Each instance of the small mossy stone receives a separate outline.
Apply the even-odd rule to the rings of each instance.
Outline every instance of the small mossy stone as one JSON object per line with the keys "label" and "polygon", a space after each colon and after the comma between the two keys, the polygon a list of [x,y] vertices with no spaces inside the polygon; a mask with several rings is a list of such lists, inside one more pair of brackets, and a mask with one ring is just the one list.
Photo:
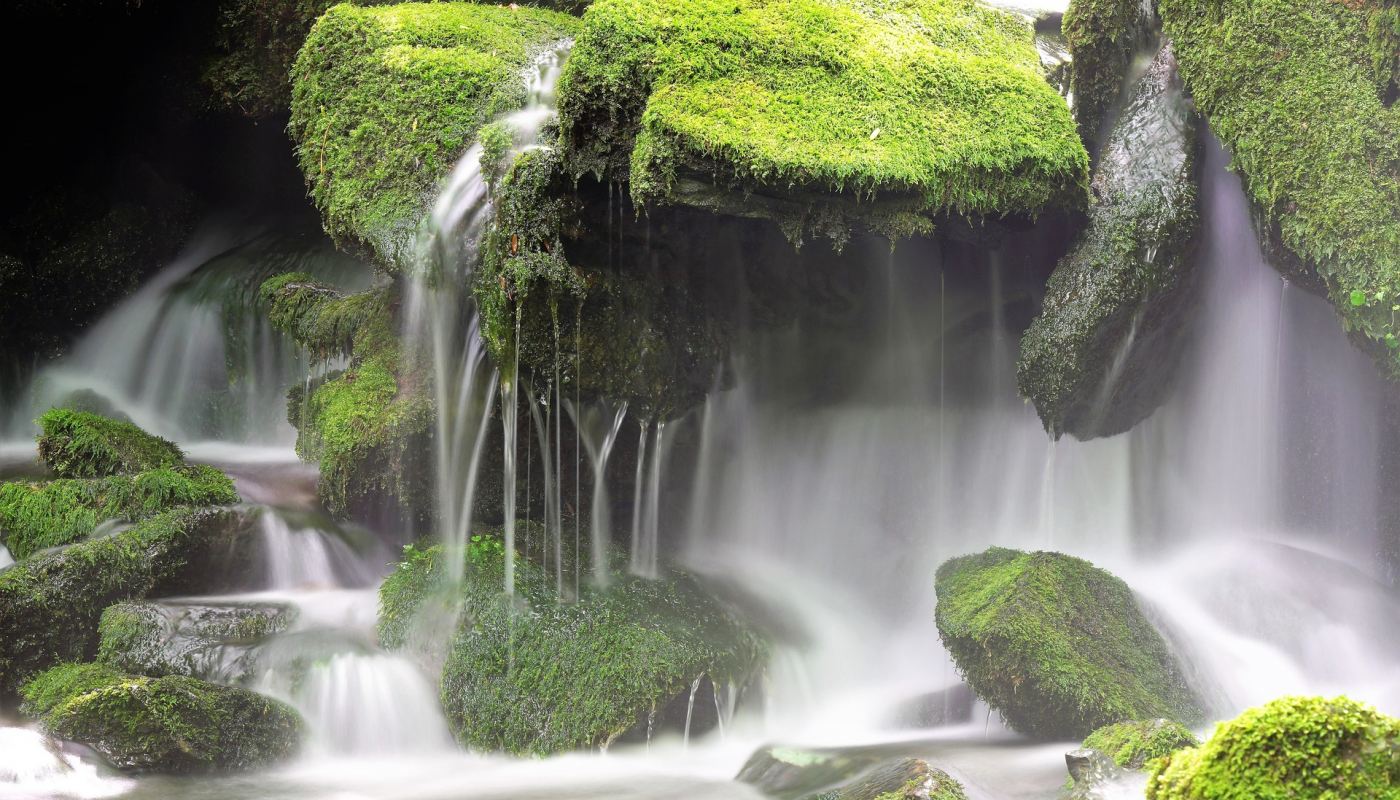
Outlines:
{"label": "small mossy stone", "polygon": [[1202,746],[1179,751],[1153,763],[1146,790],[1146,800],[1223,800],[1230,798],[1321,800],[1333,798],[1363,798],[1385,800],[1400,798],[1400,721],[1348,698],[1285,697],[1248,711],[1220,725]]}
{"label": "small mossy stone", "polygon": [[1099,750],[1111,757],[1117,766],[1132,770],[1143,770],[1151,761],[1185,748],[1199,746],[1199,740],[1186,728],[1169,720],[1160,718],[1155,720],[1120,722],[1098,729],[1085,738],[1082,747]]}
{"label": "small mossy stone", "polygon": [[992,548],[982,553],[950,559],[939,567],[936,577],[936,622],[942,642],[974,691],[992,706],[1013,729],[1038,738],[1067,739],[1083,737],[1100,727],[1120,720],[1165,717],[1195,724],[1202,716],[1176,662],[1163,639],[1143,615],[1130,589],[1118,578],[1084,560],[1057,553]]}
{"label": "small mossy stone", "polygon": [[859,750],[848,751],[799,748],[780,746],[766,746],[752,754],[737,774],[734,780],[753,786],[765,795],[782,800],[796,800],[849,780],[879,763],[880,755]]}
{"label": "small mossy stone", "polygon": [[178,675],[229,685],[246,685],[257,676],[259,661],[256,645],[266,637],[286,630],[297,617],[295,607],[285,604],[241,602],[236,603],[131,601],[114,604],[103,611],[99,625],[98,661],[112,666],[126,673],[154,677]]}
{"label": "small mossy stone", "polygon": [[68,409],[51,409],[40,418],[41,433],[38,439],[39,456],[57,476],[67,478],[97,478],[174,467],[183,463],[184,453],[173,443],[147,433],[132,423]]}
{"label": "small mossy stone", "polygon": [[865,774],[846,784],[817,794],[810,795],[803,800],[966,800],[962,785],[946,773],[920,758],[906,757],[891,760],[875,767]]}

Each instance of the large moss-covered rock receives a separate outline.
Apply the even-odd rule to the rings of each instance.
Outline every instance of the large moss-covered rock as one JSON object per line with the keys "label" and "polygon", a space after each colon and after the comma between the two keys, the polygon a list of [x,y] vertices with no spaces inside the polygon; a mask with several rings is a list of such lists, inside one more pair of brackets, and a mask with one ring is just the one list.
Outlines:
{"label": "large moss-covered rock", "polygon": [[1217,135],[1232,151],[1232,160],[1267,227],[1275,226],[1283,244],[1309,263],[1323,281],[1345,327],[1375,355],[1387,375],[1400,380],[1400,109],[1391,104],[1397,92],[1394,65],[1400,48],[1395,5],[1388,2],[1343,3],[1324,0],[1164,0],[1159,5],[1165,30],[1171,36],[1187,85]]}
{"label": "large moss-covered rock", "polygon": [[1066,432],[1082,440],[1124,432],[1151,414],[1166,398],[1185,347],[1185,319],[1193,296],[1195,236],[1198,229],[1195,116],[1190,99],[1182,91],[1170,45],[1157,55],[1107,138],[1092,185],[1097,201],[1091,211],[1089,224],[1072,251],[1061,260],[1047,283],[1043,309],[1023,337],[1017,379],[1021,394],[1033,400],[1046,429],[1057,438]]}
{"label": "large moss-covered rock", "polygon": [[206,593],[247,588],[248,562],[257,552],[250,540],[253,529],[252,520],[237,511],[180,509],[157,515],[110,536],[80,542],[54,552],[39,553],[0,572],[0,693],[12,691],[27,677],[60,662],[80,660],[94,656],[98,643],[98,621],[104,609],[118,601],[179,594]]}
{"label": "large moss-covered rock", "polygon": [[147,433],[131,422],[112,419],[87,412],[56,408],[45,413],[39,420],[41,431],[38,441],[39,455],[51,471],[62,478],[95,478],[175,467],[183,463],[185,454],[173,443]]}
{"label": "large moss-covered rock", "polygon": [[184,465],[166,469],[157,469],[130,476],[118,475],[95,479],[64,479],[43,483],[14,482],[0,485],[0,544],[7,546],[16,559],[23,559],[42,549],[70,544],[89,536],[102,521],[113,520],[131,522],[180,506],[230,505],[240,501],[232,482],[220,469],[201,465]]}
{"label": "large moss-covered rock", "polygon": [[1182,749],[1197,746],[1201,744],[1189,730],[1170,720],[1160,718],[1153,720],[1119,722],[1096,730],[1083,740],[1083,747],[1097,750],[1109,756],[1117,766],[1132,770],[1142,770],[1152,761]]}
{"label": "large moss-covered rock", "polygon": [[[452,640],[441,679],[441,697],[450,727],[462,745],[480,750],[539,754],[606,746],[631,729],[647,726],[647,719],[705,675],[714,684],[744,684],[762,662],[766,651],[759,637],[687,575],[675,571],[656,581],[617,572],[606,591],[584,584],[580,601],[563,603],[555,593],[555,575],[522,558],[516,560],[515,600],[502,595],[504,552],[499,539],[482,535],[468,547],[468,576],[463,589],[460,625]],[[381,589],[380,639],[390,650],[407,646],[418,615],[445,585],[443,550],[439,547],[408,551],[406,560],[386,580]]]}
{"label": "large moss-covered rock", "polygon": [[125,673],[156,677],[178,675],[225,684],[246,684],[257,676],[259,657],[255,645],[266,637],[284,631],[297,618],[296,608],[287,604],[249,602],[216,604],[206,603],[132,601],[112,605],[102,613],[99,628],[98,660]]}
{"label": "large moss-covered rock", "polygon": [[1205,745],[1177,752],[1154,764],[1145,793],[1148,800],[1223,800],[1227,798],[1295,798],[1299,800],[1323,800],[1327,798],[1374,798],[1378,800],[1400,799],[1400,721],[1347,698],[1286,697],[1245,712],[1233,720],[1220,724]]}
{"label": "large moss-covered rock", "polygon": [[936,620],[941,639],[972,689],[992,706],[1013,729],[1041,738],[1079,738],[1102,726],[1124,720],[1165,717],[1193,725],[1202,718],[1177,663],[1163,639],[1143,615],[1130,589],[1119,579],[1083,560],[1052,552],[1032,553],[993,547],[983,553],[950,559],[938,568]]}
{"label": "large moss-covered rock", "polygon": [[418,227],[435,199],[436,187],[471,144],[481,126],[498,114],[519,108],[526,101],[525,69],[536,56],[576,33],[579,22],[573,17],[541,9],[452,2],[414,3],[377,7],[335,6],[312,29],[293,69],[291,130],[313,200],[323,213],[327,229],[341,245],[366,245],[386,267],[396,271],[412,264]]}
{"label": "large moss-covered rock", "polygon": [[120,769],[185,773],[236,770],[264,767],[288,759],[299,748],[302,723],[300,716],[288,705],[246,690],[175,676],[156,678],[126,676],[103,666],[64,664],[40,674],[23,686],[27,711],[39,717],[45,730],[55,736],[88,744]]}
{"label": "large moss-covered rock", "polygon": [[583,30],[565,66],[559,88],[560,124],[572,172],[592,171],[611,181],[627,181],[637,201],[685,204],[724,213],[779,219],[792,240],[819,234],[843,243],[853,224],[894,237],[929,231],[939,212],[973,215],[1039,212],[1049,207],[1083,205],[1088,160],[1063,101],[1043,77],[1028,20],[969,0],[886,0],[860,3],[798,0],[602,0],[586,11]]}

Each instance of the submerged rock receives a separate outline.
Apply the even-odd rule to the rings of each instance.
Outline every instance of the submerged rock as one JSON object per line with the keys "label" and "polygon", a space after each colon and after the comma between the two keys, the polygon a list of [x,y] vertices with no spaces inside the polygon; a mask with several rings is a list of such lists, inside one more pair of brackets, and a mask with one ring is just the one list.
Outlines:
{"label": "submerged rock", "polygon": [[187,773],[261,768],[288,759],[299,748],[302,723],[300,716],[286,704],[249,691],[176,676],[159,678],[131,677],[101,665],[61,664],[33,678],[23,688],[26,712],[39,718],[44,729],[53,736],[88,744],[121,770]]}
{"label": "submerged rock", "polygon": [[942,771],[917,758],[907,757],[887,762],[845,785],[810,796],[806,800],[967,800],[961,784]]}
{"label": "submerged rock", "polygon": [[1193,295],[1195,236],[1198,229],[1196,120],[1191,101],[1182,90],[1169,44],[1158,54],[1108,135],[1092,185],[1097,201],[1090,213],[1090,223],[1072,251],[1058,264],[1047,285],[1043,309],[1024,336],[1017,374],[1020,393],[1032,400],[1047,430],[1057,438],[1066,432],[1082,440],[1122,433],[1149,416],[1166,398],[1185,347],[1185,322]]}
{"label": "submerged rock", "polygon": [[756,751],[742,767],[735,780],[751,785],[769,796],[782,800],[797,800],[849,780],[879,762],[882,757],[872,752],[790,748],[781,746],[767,746]]}
{"label": "submerged rock", "polygon": [[1100,750],[1090,747],[1085,747],[1065,753],[1066,765],[1070,775],[1070,788],[1061,795],[1061,800],[1107,800],[1107,788],[1121,777],[1121,771],[1112,758]]}
{"label": "submerged rock", "polygon": [[1185,748],[1198,746],[1200,743],[1192,733],[1182,726],[1167,719],[1121,722],[1098,729],[1085,738],[1082,747],[1094,749],[1108,755],[1117,766],[1129,770],[1142,770],[1153,760]]}
{"label": "submerged rock", "polygon": [[1177,664],[1162,638],[1142,614],[1129,588],[1119,579],[1083,560],[1052,552],[1029,553],[994,547],[982,553],[951,559],[938,568],[936,620],[941,639],[972,689],[992,706],[1013,729],[1038,738],[1077,738],[1118,720],[1166,717],[1194,725],[1202,716]]}
{"label": "submerged rock", "polygon": [[126,673],[155,677],[177,675],[225,684],[245,684],[256,676],[259,663],[255,645],[266,637],[286,630],[296,617],[294,606],[272,603],[202,604],[186,603],[124,602],[108,607],[102,614],[99,626],[100,642],[97,659]]}
{"label": "submerged rock", "polygon": [[49,469],[61,478],[96,478],[170,468],[183,464],[185,454],[173,443],[150,434],[130,422],[115,420],[89,413],[67,409],[51,409],[40,418],[41,433],[38,439],[39,455]]}
{"label": "submerged rock", "polygon": [[1205,745],[1180,751],[1154,763],[1146,789],[1147,800],[1204,800],[1227,797],[1278,798],[1392,798],[1398,796],[1396,763],[1400,760],[1400,722],[1350,698],[1286,697],[1247,711],[1233,720],[1220,724]]}

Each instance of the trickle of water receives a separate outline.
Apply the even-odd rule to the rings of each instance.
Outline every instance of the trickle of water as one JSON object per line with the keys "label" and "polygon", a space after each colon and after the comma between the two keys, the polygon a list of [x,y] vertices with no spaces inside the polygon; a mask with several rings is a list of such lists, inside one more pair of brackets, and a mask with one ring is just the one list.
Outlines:
{"label": "trickle of water", "polygon": [[352,549],[340,538],[322,529],[297,525],[276,509],[263,508],[260,515],[259,524],[264,549],[267,586],[269,590],[320,589],[342,586],[342,576],[352,585],[365,585],[371,580],[370,575]]}
{"label": "trickle of water", "polygon": [[593,472],[593,487],[591,507],[591,551],[595,585],[606,586],[609,580],[608,559],[611,531],[611,514],[607,495],[606,468],[628,408],[628,402],[624,401],[614,406],[602,398],[581,408],[575,403],[568,403],[566,407],[570,413],[588,456]]}

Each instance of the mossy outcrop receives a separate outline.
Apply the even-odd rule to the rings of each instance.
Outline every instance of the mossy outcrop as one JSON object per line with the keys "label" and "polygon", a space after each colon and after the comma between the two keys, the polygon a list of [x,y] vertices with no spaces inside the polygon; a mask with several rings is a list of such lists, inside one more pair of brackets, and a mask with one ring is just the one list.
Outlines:
{"label": "mossy outcrop", "polygon": [[1194,724],[1202,718],[1179,666],[1162,638],[1143,615],[1130,589],[1119,579],[1084,560],[1052,552],[1032,553],[994,547],[982,553],[950,559],[938,568],[936,620],[941,640],[972,689],[992,706],[1013,729],[1040,738],[1079,738],[1116,721],[1163,717]]}
{"label": "mossy outcrop", "polygon": [[[555,591],[555,576],[523,558],[516,559],[515,600],[502,595],[504,552],[499,539],[480,535],[467,551],[468,571],[462,598],[460,626],[453,637],[441,679],[441,699],[450,726],[461,744],[478,750],[538,754],[606,746],[630,729],[646,726],[647,719],[705,675],[715,684],[744,684],[764,661],[766,650],[757,634],[683,573],[671,572],[658,581],[617,572],[606,591],[584,585],[578,602],[561,603]],[[413,549],[381,587],[380,641],[392,650],[403,646],[419,609],[445,586],[441,545],[423,550]]]}
{"label": "mossy outcrop", "polygon": [[1047,430],[1056,438],[1066,432],[1082,440],[1124,432],[1150,415],[1166,398],[1185,349],[1186,319],[1195,290],[1195,237],[1198,230],[1196,117],[1191,102],[1181,87],[1170,45],[1156,56],[1109,134],[1091,185],[1096,199],[1088,225],[1072,251],[1062,259],[1048,281],[1042,310],[1023,337],[1017,373],[1020,394],[1032,400]]}
{"label": "mossy outcrop", "polygon": [[1162,0],[1159,5],[1165,31],[1171,36],[1186,83],[1215,132],[1231,150],[1233,168],[1239,172],[1265,226],[1277,228],[1280,240],[1320,275],[1344,325],[1393,379],[1400,379],[1400,109],[1395,108],[1394,60],[1400,38],[1388,36],[1396,21],[1393,3],[1346,3],[1327,0]]}
{"label": "mossy outcrop", "polygon": [[165,469],[157,469],[130,476],[118,475],[95,479],[64,479],[43,483],[7,483],[0,486],[0,544],[7,546],[16,559],[24,559],[41,549],[71,544],[91,535],[100,523],[109,520],[132,522],[176,507],[229,505],[240,502],[232,481],[219,469],[201,465],[183,465]]}
{"label": "mossy outcrop", "polygon": [[1083,140],[1092,147],[1097,143],[1106,117],[1123,88],[1135,51],[1147,49],[1153,34],[1153,20],[1149,5],[1139,0],[1071,0],[1062,21],[1061,27],[1072,58],[1069,70],[1069,87],[1073,98],[1075,115]]}
{"label": "mossy outcrop", "polygon": [[57,737],[87,743],[122,770],[192,773],[260,768],[288,759],[299,749],[302,724],[300,716],[288,705],[246,690],[175,676],[156,678],[127,676],[100,665],[61,664],[35,677],[22,688],[28,713],[38,716],[45,731]]}
{"label": "mossy outcrop", "polygon": [[393,272],[407,268],[415,257],[419,225],[435,200],[436,188],[473,141],[481,127],[497,115],[521,107],[526,99],[525,68],[541,53],[577,33],[578,19],[548,10],[456,2],[365,7],[341,4],[329,10],[311,31],[293,69],[291,131],[313,201],[322,210],[327,231],[343,246],[365,246]]}
{"label": "mossy outcrop", "polygon": [[1152,761],[1183,749],[1201,744],[1189,730],[1170,720],[1160,718],[1153,720],[1120,722],[1096,730],[1083,740],[1082,747],[1096,749],[1106,754],[1121,768],[1132,770],[1142,770]]}
{"label": "mossy outcrop", "polygon": [[627,183],[637,202],[679,203],[724,213],[778,219],[792,240],[819,234],[843,244],[853,224],[894,238],[929,231],[937,213],[948,211],[971,216],[1039,212],[1049,207],[1083,205],[1088,161],[1064,102],[1042,75],[1029,21],[970,0],[897,0],[869,3],[749,0],[604,0],[593,5],[559,82],[560,125],[571,171]]}
{"label": "mossy outcrop", "polygon": [[98,622],[104,609],[116,602],[141,598],[247,588],[241,581],[248,571],[243,561],[256,551],[248,546],[252,520],[233,510],[179,509],[161,513],[113,535],[81,542],[53,552],[39,553],[0,572],[0,693],[12,691],[27,677],[60,662],[82,660],[94,656],[98,645]]}
{"label": "mossy outcrop", "polygon": [[184,462],[184,453],[173,443],[150,434],[128,421],[121,421],[86,412],[67,409],[51,409],[40,418],[41,433],[38,439],[39,456],[54,474],[63,478],[96,478],[176,467]]}
{"label": "mossy outcrop", "polygon": [[1147,800],[1224,800],[1228,798],[1296,798],[1300,800],[1322,800],[1326,798],[1373,798],[1377,800],[1400,798],[1400,722],[1350,698],[1286,697],[1247,711],[1233,720],[1220,724],[1207,742],[1200,747],[1182,750],[1154,763],[1146,791]]}
{"label": "mossy outcrop", "polygon": [[286,630],[297,617],[296,609],[290,605],[271,603],[156,603],[145,600],[113,604],[102,613],[99,628],[98,660],[125,673],[154,677],[177,675],[229,685],[245,684],[256,677],[259,658],[253,645],[269,636]]}

